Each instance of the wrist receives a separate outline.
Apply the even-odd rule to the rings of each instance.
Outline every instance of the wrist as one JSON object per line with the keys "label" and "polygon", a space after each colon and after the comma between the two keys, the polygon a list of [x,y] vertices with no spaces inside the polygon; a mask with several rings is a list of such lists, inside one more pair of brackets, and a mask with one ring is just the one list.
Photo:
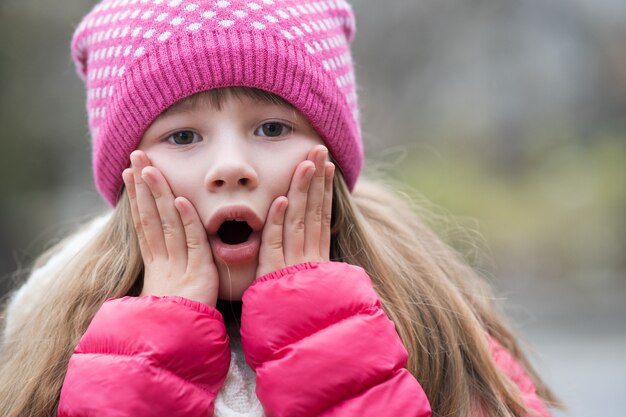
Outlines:
{"label": "wrist", "polygon": [[145,285],[140,294],[141,297],[175,298],[183,298],[195,302],[203,304],[207,306],[215,308],[218,296],[218,288],[197,288],[192,286],[185,288],[167,289],[159,290],[152,288],[146,288]]}
{"label": "wrist", "polygon": [[283,267],[263,275],[257,278],[251,285],[252,286],[269,280],[276,279],[301,271],[317,268],[321,262],[313,261],[311,262],[304,262],[291,265]]}

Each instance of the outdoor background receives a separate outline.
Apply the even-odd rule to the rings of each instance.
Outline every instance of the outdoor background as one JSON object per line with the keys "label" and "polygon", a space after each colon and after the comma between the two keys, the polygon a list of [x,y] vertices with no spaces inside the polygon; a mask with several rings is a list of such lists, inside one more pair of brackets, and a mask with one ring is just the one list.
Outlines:
{"label": "outdoor background", "polygon": [[[626,0],[354,0],[358,28],[354,51],[368,161],[379,172],[414,190],[410,192],[439,217],[435,227],[489,277],[523,337],[534,349],[533,362],[571,410],[566,415],[581,417],[626,415]],[[11,286],[18,268],[26,269],[37,254],[78,223],[107,208],[93,186],[89,163],[90,149],[84,103],[85,93],[70,61],[69,46],[72,31],[95,2],[84,0],[1,0],[0,5],[0,289],[3,293]]]}

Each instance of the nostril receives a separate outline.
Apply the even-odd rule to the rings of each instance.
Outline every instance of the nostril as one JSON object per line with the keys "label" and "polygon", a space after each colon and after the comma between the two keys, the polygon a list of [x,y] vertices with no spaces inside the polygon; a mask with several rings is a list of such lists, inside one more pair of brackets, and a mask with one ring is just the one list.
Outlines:
{"label": "nostril", "polygon": [[256,186],[257,181],[254,176],[246,175],[238,175],[234,176],[224,175],[215,175],[207,181],[207,187],[215,191],[219,189],[234,188],[240,187],[241,188],[252,188]]}

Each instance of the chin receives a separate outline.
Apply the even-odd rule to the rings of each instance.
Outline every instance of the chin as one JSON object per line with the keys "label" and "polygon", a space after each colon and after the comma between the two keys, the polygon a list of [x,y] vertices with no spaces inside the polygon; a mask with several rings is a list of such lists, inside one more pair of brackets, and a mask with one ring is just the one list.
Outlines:
{"label": "chin", "polygon": [[218,267],[220,286],[219,287],[219,299],[237,301],[241,300],[244,293],[250,285],[254,282],[256,276],[257,262],[253,264],[241,265],[230,265],[228,266],[218,263],[217,267]]}

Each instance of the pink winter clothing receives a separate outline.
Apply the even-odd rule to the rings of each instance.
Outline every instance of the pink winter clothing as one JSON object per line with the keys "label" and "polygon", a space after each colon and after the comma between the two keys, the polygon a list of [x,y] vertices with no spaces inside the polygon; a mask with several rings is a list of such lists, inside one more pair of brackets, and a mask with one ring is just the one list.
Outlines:
{"label": "pink winter clothing", "polygon": [[550,414],[547,408],[536,392],[536,388],[531,380],[522,367],[507,350],[502,347],[495,339],[489,338],[490,347],[493,358],[498,366],[518,387],[525,403],[528,408],[536,413],[533,417],[549,417]]}
{"label": "pink winter clothing", "polygon": [[88,117],[93,143],[93,167],[97,188],[111,205],[115,205],[122,189],[122,172],[129,164],[129,155],[137,146],[145,130],[159,114],[176,102],[197,92],[220,87],[237,86],[254,87],[274,93],[290,102],[304,115],[325,142],[351,189],[356,181],[363,161],[363,152],[359,126],[356,87],[349,45],[354,37],[355,25],[351,7],[343,0],[313,1],[293,0],[233,0],[184,2],[180,0],[131,1],[127,0],[102,0],[79,24],[72,42],[72,54],[78,73],[86,83]]}
{"label": "pink winter clothing", "polygon": [[[385,314],[368,276],[361,268],[343,263],[329,262],[293,265],[260,278],[244,293],[241,323],[241,340],[247,362],[256,374],[256,393],[268,417],[333,416],[392,416],[427,417],[431,415],[430,405],[419,383],[406,369],[407,353],[392,323]],[[178,297],[127,297],[107,301],[96,315],[72,356],[62,390],[58,415],[62,417],[87,416],[209,416],[213,414],[213,402],[227,372],[230,358],[226,333],[220,314],[214,308]],[[529,406],[544,417],[549,415],[534,392],[532,383],[512,357],[496,343],[491,341],[492,350],[498,364],[520,387]]]}
{"label": "pink winter clothing", "polygon": [[305,263],[280,270],[260,278],[244,294],[241,332],[242,342],[247,361],[257,374],[257,394],[269,416],[406,416],[425,417],[430,415],[429,403],[420,385],[405,368],[408,355],[392,323],[385,314],[368,276],[360,267],[339,263]]}
{"label": "pink winter clothing", "polygon": [[151,297],[129,297],[108,300],[98,312],[71,357],[61,394],[58,416],[202,416],[211,415],[215,398],[227,374],[230,358],[228,340],[221,315],[209,306],[180,297]]}

